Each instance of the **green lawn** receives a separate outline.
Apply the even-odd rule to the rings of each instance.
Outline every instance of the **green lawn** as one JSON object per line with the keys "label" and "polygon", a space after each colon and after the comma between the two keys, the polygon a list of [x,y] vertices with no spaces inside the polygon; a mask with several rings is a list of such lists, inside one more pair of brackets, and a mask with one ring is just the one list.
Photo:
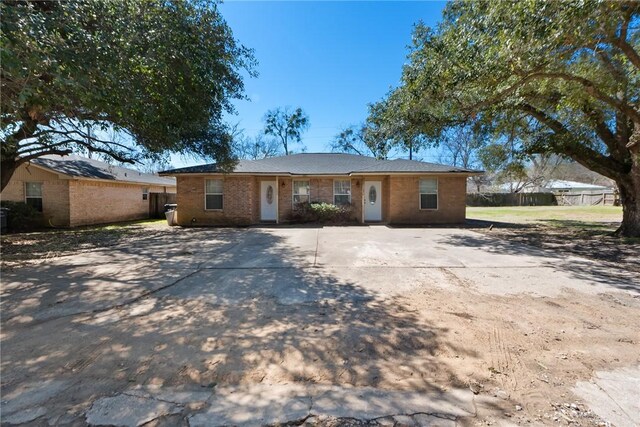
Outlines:
{"label": "green lawn", "polygon": [[614,206],[533,206],[531,207],[467,207],[467,218],[471,219],[509,223],[530,224],[534,223],[559,224],[581,223],[586,226],[594,226],[601,227],[606,226],[611,227],[613,223],[619,223],[622,218],[622,208]]}

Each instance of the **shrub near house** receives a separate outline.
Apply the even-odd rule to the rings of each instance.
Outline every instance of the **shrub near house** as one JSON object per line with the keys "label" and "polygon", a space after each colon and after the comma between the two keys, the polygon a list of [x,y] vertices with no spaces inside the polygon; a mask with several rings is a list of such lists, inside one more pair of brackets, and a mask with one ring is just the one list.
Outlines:
{"label": "shrub near house", "polygon": [[301,202],[294,206],[291,217],[294,222],[299,222],[303,223],[310,222],[315,222],[341,224],[345,223],[354,222],[352,215],[354,209],[351,204],[344,205],[337,205],[329,203],[319,202]]}

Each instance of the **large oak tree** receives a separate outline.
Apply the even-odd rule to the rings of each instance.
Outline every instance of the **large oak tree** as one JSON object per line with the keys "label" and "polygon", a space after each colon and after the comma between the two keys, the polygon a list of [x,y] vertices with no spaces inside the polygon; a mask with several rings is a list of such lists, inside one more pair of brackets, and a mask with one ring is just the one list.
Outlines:
{"label": "large oak tree", "polygon": [[[199,155],[225,161],[230,158],[230,138],[222,117],[225,111],[233,111],[230,101],[243,96],[242,71],[254,74],[254,60],[251,51],[237,43],[213,0],[87,0],[47,1],[7,0],[1,3],[2,23],[0,132],[1,142],[1,187],[5,187],[19,164],[46,154],[67,154],[77,150],[98,152],[124,162],[131,162],[140,157],[157,157],[170,152]],[[129,143],[122,143],[103,136],[115,130],[127,134]]]}
{"label": "large oak tree", "polygon": [[454,1],[445,8],[442,22],[435,28],[416,25],[408,64],[404,67],[402,85],[391,95],[402,99],[406,125],[433,140],[459,124],[482,122],[482,128],[491,130],[496,141],[512,141],[515,134],[520,152],[527,154],[548,153],[571,158],[588,168],[614,180],[619,188],[623,210],[623,221],[618,233],[629,236],[640,236],[640,34],[640,2],[632,1],[609,2],[592,0],[564,1],[521,0],[517,1]]}

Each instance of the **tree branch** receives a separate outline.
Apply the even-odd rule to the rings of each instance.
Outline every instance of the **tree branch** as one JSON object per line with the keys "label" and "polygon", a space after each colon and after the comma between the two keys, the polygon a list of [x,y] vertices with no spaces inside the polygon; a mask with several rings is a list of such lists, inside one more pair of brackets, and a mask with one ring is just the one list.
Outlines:
{"label": "tree branch", "polygon": [[597,135],[605,144],[616,158],[621,159],[625,157],[623,150],[625,149],[624,145],[621,146],[618,139],[605,122],[602,116],[601,112],[589,107],[588,105],[585,105],[582,110],[585,115],[592,124]]}
{"label": "tree branch", "polygon": [[633,14],[633,7],[635,6],[629,5],[630,9],[626,9],[625,17],[620,29],[620,37],[611,37],[610,42],[616,47],[625,55],[636,68],[640,70],[640,56],[635,50],[632,45],[627,42],[628,28]]}
{"label": "tree branch", "polygon": [[628,172],[626,166],[611,158],[602,154],[580,142],[576,141],[571,131],[564,126],[561,122],[553,118],[544,112],[528,104],[523,103],[515,106],[520,110],[531,116],[549,128],[556,134],[560,136],[568,137],[569,141],[559,147],[555,147],[555,151],[559,154],[567,155],[582,165],[603,175],[613,179],[618,180]]}

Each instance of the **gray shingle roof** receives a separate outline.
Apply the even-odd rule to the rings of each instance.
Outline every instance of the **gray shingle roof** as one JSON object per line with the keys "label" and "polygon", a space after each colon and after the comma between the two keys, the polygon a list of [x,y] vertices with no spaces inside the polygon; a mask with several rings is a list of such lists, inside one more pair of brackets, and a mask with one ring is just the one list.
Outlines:
{"label": "gray shingle roof", "polygon": [[48,169],[54,172],[68,175],[73,177],[82,178],[99,179],[113,181],[127,182],[148,184],[166,186],[176,186],[175,178],[163,177],[157,175],[139,172],[135,170],[109,164],[104,162],[75,155],[64,156],[52,155],[48,155],[31,160],[31,163]]}
{"label": "gray shingle roof", "polygon": [[[380,160],[370,157],[340,153],[303,153],[286,156],[275,157],[259,160],[240,160],[230,172],[246,174],[280,174],[303,175],[345,175],[363,173],[456,173],[474,174],[480,172],[451,166],[405,159],[387,160]],[[225,171],[214,163],[169,170],[159,173],[163,175],[171,175],[197,173],[220,173]]]}

